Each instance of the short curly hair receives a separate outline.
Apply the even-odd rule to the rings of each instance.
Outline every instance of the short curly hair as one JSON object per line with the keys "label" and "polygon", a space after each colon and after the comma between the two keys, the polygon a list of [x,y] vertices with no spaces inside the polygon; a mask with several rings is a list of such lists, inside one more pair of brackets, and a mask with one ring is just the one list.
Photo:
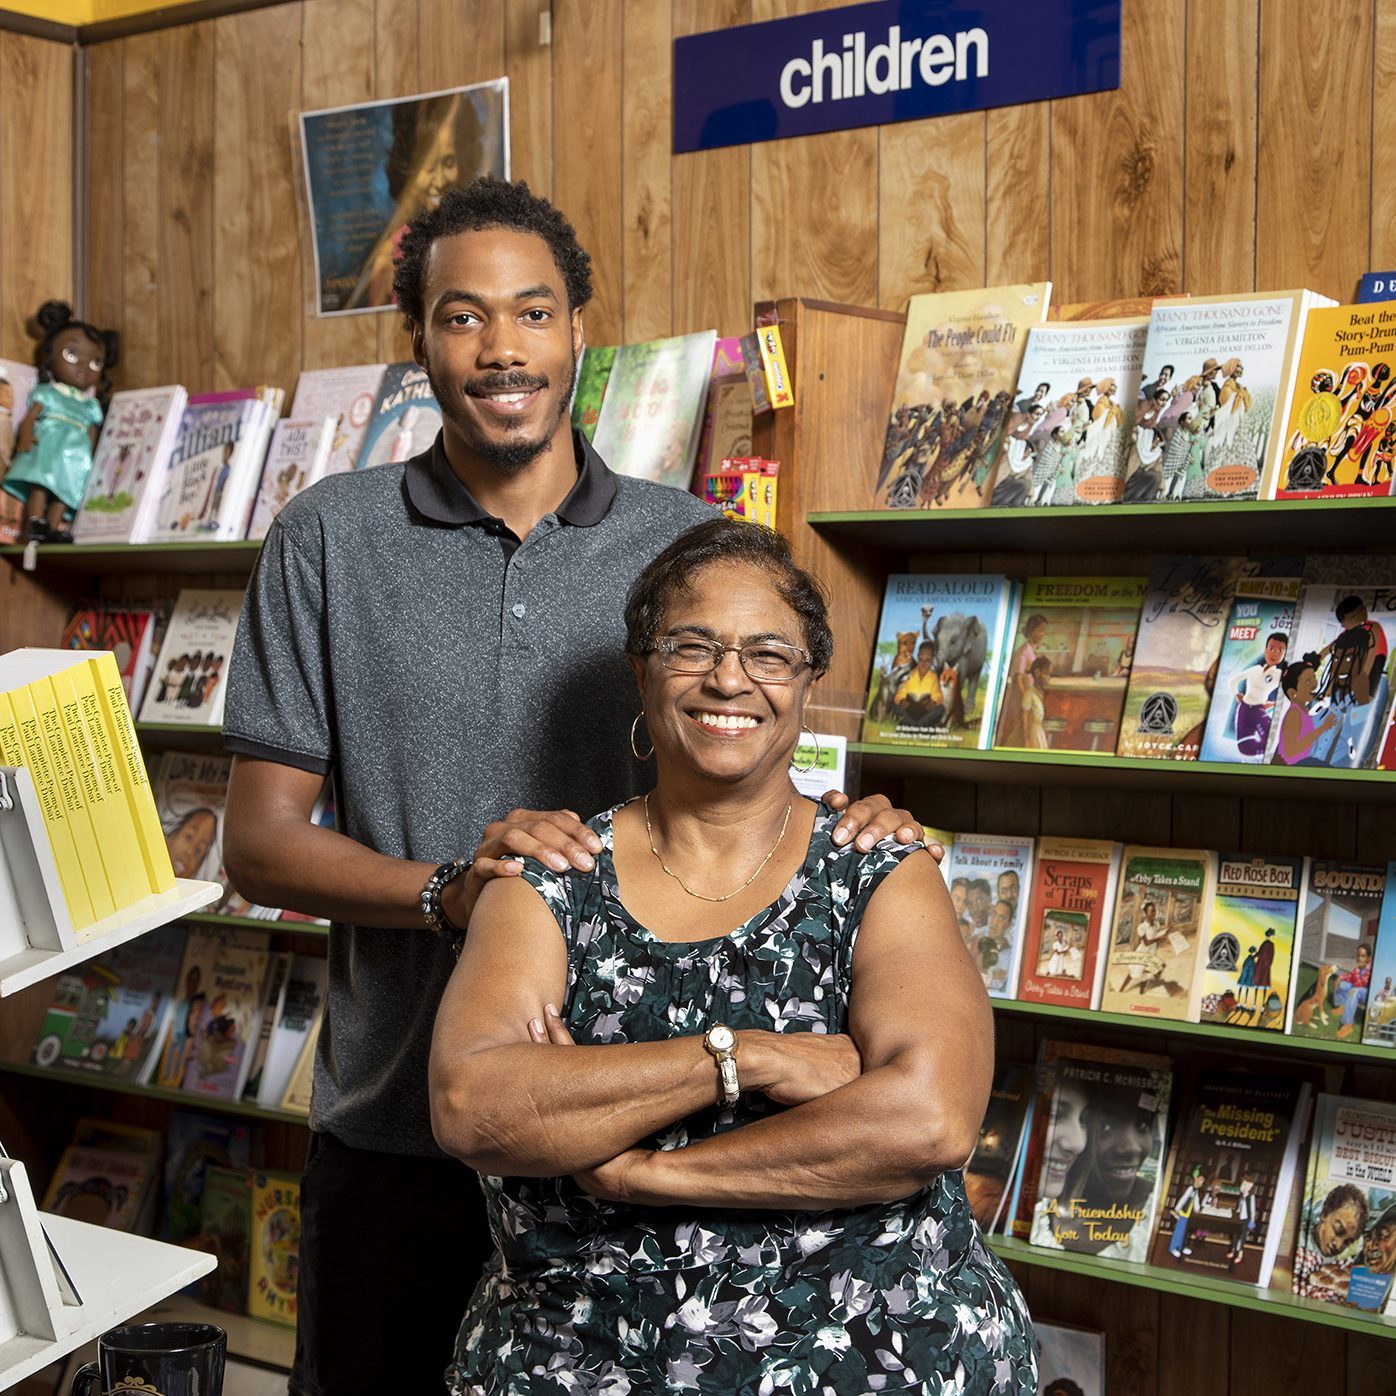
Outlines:
{"label": "short curly hair", "polygon": [[591,257],[578,243],[574,228],[549,201],[532,193],[525,181],[512,182],[484,174],[461,186],[448,187],[436,208],[416,218],[401,239],[393,283],[394,298],[409,325],[424,323],[424,288],[427,260],[431,247],[438,239],[472,231],[501,228],[537,235],[547,243],[565,283],[569,312],[585,306],[592,296]]}

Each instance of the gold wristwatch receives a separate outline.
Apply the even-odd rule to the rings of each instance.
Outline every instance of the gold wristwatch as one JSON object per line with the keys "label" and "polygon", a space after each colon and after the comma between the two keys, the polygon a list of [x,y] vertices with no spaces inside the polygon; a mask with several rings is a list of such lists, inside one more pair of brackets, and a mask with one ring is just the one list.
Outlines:
{"label": "gold wristwatch", "polygon": [[724,1023],[718,1023],[709,1028],[704,1036],[703,1045],[716,1062],[720,1079],[719,1103],[729,1107],[738,1101],[740,1093],[736,1061],[737,1039],[732,1029]]}

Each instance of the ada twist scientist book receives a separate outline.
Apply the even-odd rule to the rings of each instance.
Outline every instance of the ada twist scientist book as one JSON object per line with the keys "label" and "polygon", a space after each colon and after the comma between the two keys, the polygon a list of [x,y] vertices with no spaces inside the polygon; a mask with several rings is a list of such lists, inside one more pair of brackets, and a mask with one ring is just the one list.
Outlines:
{"label": "ada twist scientist book", "polygon": [[1016,584],[998,575],[935,576],[897,574],[888,579],[873,659],[863,731],[863,741],[982,749],[988,746],[1016,598]]}
{"label": "ada twist scientist book", "polygon": [[1161,1019],[1187,1020],[1207,909],[1215,879],[1215,854],[1210,851],[1130,846],[1123,850],[1117,903],[1108,948],[1100,1010]]}
{"label": "ada twist scientist book", "polygon": [[960,933],[991,997],[1011,999],[1015,996],[1023,942],[1027,892],[1032,874],[1033,839],[968,833],[957,835],[948,856],[951,899],[955,902],[958,888],[963,887],[965,909],[959,920]]}

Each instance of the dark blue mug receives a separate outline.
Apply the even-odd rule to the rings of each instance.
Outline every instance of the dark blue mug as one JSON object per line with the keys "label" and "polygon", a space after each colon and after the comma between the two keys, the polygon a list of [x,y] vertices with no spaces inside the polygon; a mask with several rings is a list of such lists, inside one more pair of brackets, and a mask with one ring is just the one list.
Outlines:
{"label": "dark blue mug", "polygon": [[98,1362],[84,1365],[76,1374],[71,1390],[73,1396],[221,1396],[226,1356],[226,1332],[211,1324],[184,1322],[160,1322],[125,1326],[105,1332],[98,1340]]}

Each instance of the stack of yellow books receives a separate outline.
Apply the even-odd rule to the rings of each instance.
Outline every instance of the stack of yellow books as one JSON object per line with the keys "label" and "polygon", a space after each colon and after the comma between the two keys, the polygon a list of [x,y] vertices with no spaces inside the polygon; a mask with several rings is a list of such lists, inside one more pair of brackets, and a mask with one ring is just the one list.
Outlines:
{"label": "stack of yellow books", "polygon": [[175,879],[115,658],[111,653],[25,648],[0,657],[0,765],[26,768],[33,782],[48,835],[69,918],[79,943],[101,933],[100,923],[151,895],[173,889]]}

